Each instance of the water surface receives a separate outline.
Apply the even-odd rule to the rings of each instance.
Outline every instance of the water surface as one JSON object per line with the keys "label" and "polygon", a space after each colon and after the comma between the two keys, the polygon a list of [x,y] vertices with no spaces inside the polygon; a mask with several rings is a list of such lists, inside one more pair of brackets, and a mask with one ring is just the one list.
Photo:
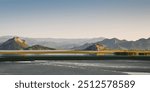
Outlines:
{"label": "water surface", "polygon": [[39,60],[35,61],[9,61],[1,62],[0,65],[0,74],[3,75],[3,74],[14,75],[18,74],[21,75],[119,75],[134,74],[138,75],[139,74],[143,75],[148,74],[149,76],[150,72],[150,61],[138,60]]}

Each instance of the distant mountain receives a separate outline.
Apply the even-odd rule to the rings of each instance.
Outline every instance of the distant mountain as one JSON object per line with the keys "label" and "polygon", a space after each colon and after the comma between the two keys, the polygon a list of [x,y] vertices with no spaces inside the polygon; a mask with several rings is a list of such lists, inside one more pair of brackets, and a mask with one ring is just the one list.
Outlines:
{"label": "distant mountain", "polygon": [[86,48],[88,48],[94,44],[92,43],[86,43],[80,46],[73,47],[72,49],[77,50],[89,50]]}
{"label": "distant mountain", "polygon": [[94,43],[89,44],[85,44],[79,47],[74,48],[76,49],[83,50],[96,50],[96,46],[94,45],[98,44],[102,44],[108,48],[110,49],[114,49],[129,50],[150,50],[150,38],[146,39],[142,39],[144,38],[134,41],[120,40],[116,38],[111,38],[113,39],[105,39],[102,41],[101,41]]}
{"label": "distant mountain", "polygon": [[[120,40],[116,38],[111,38],[113,39],[104,39],[103,41],[97,42],[97,43],[105,45],[107,48],[114,49],[130,49],[127,47],[129,44],[128,45],[128,41],[124,40]],[[125,46],[125,45],[126,45],[126,46]]]}
{"label": "distant mountain", "polygon": [[91,43],[99,41],[101,41],[105,38],[99,37],[101,38],[94,38],[88,39],[90,38],[86,39],[87,38],[83,39],[70,39],[56,38],[22,38],[24,39],[31,45],[36,45],[36,44],[48,47],[59,49],[70,49],[77,46],[80,46],[88,42]]}
{"label": "distant mountain", "polygon": [[[20,38],[25,40],[30,46],[38,44],[39,45],[40,45],[52,48],[61,49],[72,49],[72,48],[80,46],[86,43],[93,43],[104,40],[106,38],[101,37],[97,38],[92,38],[78,39],[71,39],[57,38],[34,38],[20,37]],[[4,42],[9,39],[13,37],[11,36],[3,36],[1,37],[0,38],[0,43]]]}
{"label": "distant mountain", "polygon": [[14,37],[14,38],[8,40],[0,45],[0,50],[20,50],[24,49],[28,47],[28,45],[25,40],[22,40],[22,39],[18,37]]}
{"label": "distant mountain", "polygon": [[0,43],[0,50],[56,50],[54,48],[46,47],[47,46],[37,45],[29,46],[26,41],[22,39],[19,37],[15,37],[11,38],[7,40],[5,39],[7,41]]}
{"label": "distant mountain", "polygon": [[39,45],[35,45],[27,48],[24,49],[27,50],[56,50],[53,48],[51,48]]}

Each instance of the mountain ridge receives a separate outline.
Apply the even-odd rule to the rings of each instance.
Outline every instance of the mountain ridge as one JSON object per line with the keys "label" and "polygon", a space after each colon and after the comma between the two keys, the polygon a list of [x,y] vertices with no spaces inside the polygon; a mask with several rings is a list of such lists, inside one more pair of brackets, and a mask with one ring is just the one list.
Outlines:
{"label": "mountain ridge", "polygon": [[79,47],[74,48],[72,49],[81,50],[89,50],[90,47],[90,50],[96,50],[96,44],[101,44],[105,46],[110,49],[125,50],[150,50],[150,38],[144,39],[146,38],[142,38],[138,40],[134,41],[120,40],[116,38],[111,38],[113,39],[105,39],[102,41],[101,41],[94,43],[88,44],[90,45],[86,47],[84,46],[85,44]]}
{"label": "mountain ridge", "polygon": [[35,45],[28,47],[23,50],[56,50],[56,49],[43,46],[39,45]]}
{"label": "mountain ridge", "polygon": [[[34,45],[38,45],[36,44],[40,45],[52,48],[61,49],[71,49],[71,48],[79,46],[84,44],[88,42],[92,43],[103,40],[104,39],[105,39],[104,37],[94,38],[89,38],[85,39],[87,38],[83,39],[68,39],[62,38],[64,39],[54,38],[33,38],[23,37],[19,37],[22,39],[26,40],[26,41],[30,46]],[[14,36],[3,36],[1,37],[0,38],[0,43],[4,42],[9,39],[13,37]]]}
{"label": "mountain ridge", "polygon": [[[30,49],[38,49],[36,48],[43,49],[52,49],[69,50],[67,49],[76,50],[96,50],[96,44],[100,44],[107,48],[111,49],[130,50],[150,50],[150,37],[146,39],[147,38],[141,38],[137,40],[134,41],[122,40],[115,38],[108,39],[107,37],[106,39],[99,37],[101,38],[85,39],[76,39],[72,40],[66,39],[68,40],[60,39],[62,40],[56,39],[46,38],[36,39],[26,38],[22,40],[22,37],[16,37],[9,39],[6,41],[5,41],[6,39],[11,37],[7,36],[5,38],[4,36],[2,40],[0,36],[0,48],[1,50],[10,49],[10,50],[14,48],[18,50],[23,49],[30,47]],[[11,46],[9,46],[10,41],[12,41]],[[11,48],[12,46],[13,48]],[[6,42],[3,42],[4,41]]]}
{"label": "mountain ridge", "polygon": [[56,50],[53,48],[51,48],[40,45],[36,45],[30,46],[28,44],[25,40],[20,38],[21,37],[15,37],[11,38],[0,44],[0,50]]}
{"label": "mountain ridge", "polygon": [[23,40],[18,37],[14,37],[10,39],[9,39],[1,44],[0,46],[0,50],[22,50],[28,47],[28,45],[25,40]]}

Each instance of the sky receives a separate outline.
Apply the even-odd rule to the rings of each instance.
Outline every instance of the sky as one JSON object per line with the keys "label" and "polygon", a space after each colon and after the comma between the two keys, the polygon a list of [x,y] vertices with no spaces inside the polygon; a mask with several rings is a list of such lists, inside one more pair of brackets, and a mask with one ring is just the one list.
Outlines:
{"label": "sky", "polygon": [[120,39],[135,40],[141,38],[149,38],[150,36],[150,0],[0,0],[0,36],[6,36],[8,35],[19,36],[37,38],[91,38],[100,37],[113,38],[115,37]]}

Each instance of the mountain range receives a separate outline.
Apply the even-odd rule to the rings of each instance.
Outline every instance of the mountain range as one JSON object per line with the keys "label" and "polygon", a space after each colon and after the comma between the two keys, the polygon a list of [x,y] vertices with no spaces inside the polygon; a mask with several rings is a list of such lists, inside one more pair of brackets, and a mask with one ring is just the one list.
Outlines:
{"label": "mountain range", "polygon": [[27,42],[19,37],[14,37],[10,39],[9,39],[6,41],[0,44],[0,50],[56,50],[54,48],[44,47],[46,46],[37,45],[29,46]]}
{"label": "mountain range", "polygon": [[30,38],[20,37],[6,36],[2,36],[4,37],[0,37],[0,50],[56,50],[54,49],[60,50],[58,49],[65,50],[71,49],[74,50],[97,50],[96,45],[96,44],[100,44],[101,46],[106,48],[109,49],[132,50],[150,50],[150,38],[146,39],[142,38],[138,40],[134,41],[121,40],[116,38],[108,39],[102,37],[98,38],[86,39],[67,39],[45,38]]}
{"label": "mountain range", "polygon": [[99,41],[95,43],[91,43],[87,44],[87,43],[81,46],[77,47],[76,47],[73,49],[80,50],[96,50],[96,44],[101,44],[105,46],[105,47],[110,49],[125,50],[150,50],[150,38],[146,39],[142,38],[138,40],[134,41],[120,40],[116,38],[111,38],[113,39],[104,39],[103,41]]}
{"label": "mountain range", "polygon": [[[57,38],[34,38],[20,37],[22,39],[26,41],[26,44],[27,42],[29,46],[38,45],[39,45],[52,48],[59,49],[65,49],[69,50],[67,49],[72,49],[72,48],[80,46],[86,43],[94,43],[99,41],[103,41],[101,40],[106,39],[104,37],[94,38],[77,39],[71,39]],[[12,36],[4,36],[0,37],[0,44],[1,44],[6,41],[14,37]]]}

